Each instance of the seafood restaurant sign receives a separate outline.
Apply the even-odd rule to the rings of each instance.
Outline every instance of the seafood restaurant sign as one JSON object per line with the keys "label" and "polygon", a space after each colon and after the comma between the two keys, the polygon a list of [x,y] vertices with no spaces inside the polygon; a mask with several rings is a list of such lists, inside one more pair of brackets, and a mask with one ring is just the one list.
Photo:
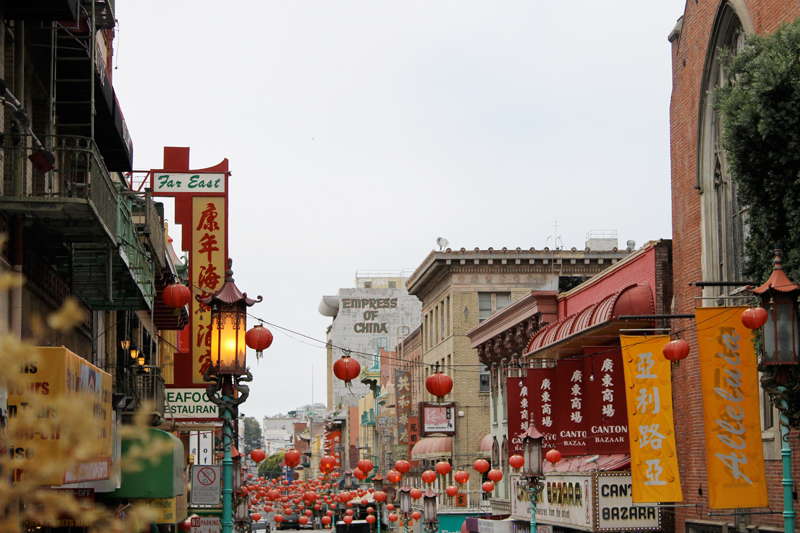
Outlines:
{"label": "seafood restaurant sign", "polygon": [[203,418],[214,419],[219,418],[218,406],[214,404],[209,400],[205,390],[194,388],[180,388],[167,390],[167,405],[169,411],[175,419],[192,419]]}

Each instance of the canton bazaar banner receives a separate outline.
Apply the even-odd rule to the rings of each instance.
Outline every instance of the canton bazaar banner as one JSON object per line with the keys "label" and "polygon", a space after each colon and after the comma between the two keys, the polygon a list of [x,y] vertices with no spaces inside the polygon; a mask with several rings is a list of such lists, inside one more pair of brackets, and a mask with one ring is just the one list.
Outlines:
{"label": "canton bazaar banner", "polygon": [[676,451],[672,403],[671,364],[663,355],[663,349],[670,339],[667,335],[652,336],[620,336],[625,376],[628,419],[629,423],[633,502],[638,503],[673,502],[683,502]]}
{"label": "canton bazaar banner", "polygon": [[741,316],[746,307],[709,307],[695,309],[702,389],[709,491],[709,506],[714,509],[769,506],[763,455],[759,405],[759,391],[757,359],[753,346],[753,332],[742,325]]}
{"label": "canton bazaar banner", "polygon": [[526,377],[509,377],[506,382],[508,405],[520,407],[516,409],[509,409],[507,414],[510,438],[509,455],[522,454],[522,440],[519,436],[532,424],[543,434],[545,447],[556,447],[565,457],[589,454],[604,454],[629,453],[628,434],[627,405],[624,390],[624,376],[621,351],[617,347],[587,349],[584,360],[559,360],[556,367],[544,368],[528,368]]}

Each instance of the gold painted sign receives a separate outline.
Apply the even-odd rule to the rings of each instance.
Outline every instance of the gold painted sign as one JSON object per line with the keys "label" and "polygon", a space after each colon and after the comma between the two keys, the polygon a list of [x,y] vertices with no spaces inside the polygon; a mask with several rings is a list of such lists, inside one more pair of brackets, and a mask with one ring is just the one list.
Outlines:
{"label": "gold painted sign", "polygon": [[[58,404],[65,398],[86,398],[90,401],[98,445],[98,456],[66,467],[65,471],[56,471],[37,481],[40,485],[57,486],[64,484],[109,479],[112,449],[112,389],[111,376],[65,348],[61,347],[32,347],[16,368],[18,375],[8,388],[8,432],[12,474],[14,481],[25,480],[26,470],[35,466],[42,456],[58,465],[60,457],[65,457],[68,451],[62,441],[58,417]],[[40,419],[47,418],[49,422],[38,427],[30,423],[31,414]]]}
{"label": "gold painted sign", "polygon": [[154,513],[153,523],[158,524],[176,524],[179,520],[177,514],[177,498],[156,498],[152,499],[132,499],[131,502],[135,508],[144,508],[149,509],[151,513]]}
{"label": "gold painted sign", "polygon": [[[225,254],[226,246],[226,209],[224,197],[192,197],[193,209],[192,235],[193,241],[190,261],[192,266],[193,278],[191,282],[201,293],[203,298],[220,289],[224,281],[227,267]],[[192,382],[196,384],[204,384],[203,375],[211,363],[211,317],[209,308],[192,298],[191,303],[191,311],[193,316],[191,341],[192,367]]]}
{"label": "gold painted sign", "polygon": [[713,509],[769,506],[767,491],[760,422],[757,359],[752,343],[753,333],[742,325],[741,316],[746,307],[710,307],[695,309],[703,400],[709,492],[709,506]]}
{"label": "gold painted sign", "polygon": [[682,498],[674,432],[670,363],[663,355],[663,348],[670,341],[669,336],[620,336],[623,355],[630,440],[633,503],[680,502]]}

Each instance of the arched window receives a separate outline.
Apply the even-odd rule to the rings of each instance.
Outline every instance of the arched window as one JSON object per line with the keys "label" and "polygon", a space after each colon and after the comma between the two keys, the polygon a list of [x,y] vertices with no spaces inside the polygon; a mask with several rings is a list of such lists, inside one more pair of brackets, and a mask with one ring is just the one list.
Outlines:
{"label": "arched window", "polygon": [[[701,210],[703,251],[702,256],[703,279],[707,281],[737,281],[743,279],[742,271],[744,256],[744,245],[748,230],[747,219],[747,208],[739,204],[734,183],[720,143],[721,131],[721,120],[713,108],[713,90],[730,82],[725,67],[723,50],[735,53],[744,47],[746,32],[752,32],[752,24],[741,0],[720,2],[707,50],[701,95],[698,130],[697,173],[697,187],[701,194]],[[722,294],[727,289],[721,288],[714,291],[713,295]]]}

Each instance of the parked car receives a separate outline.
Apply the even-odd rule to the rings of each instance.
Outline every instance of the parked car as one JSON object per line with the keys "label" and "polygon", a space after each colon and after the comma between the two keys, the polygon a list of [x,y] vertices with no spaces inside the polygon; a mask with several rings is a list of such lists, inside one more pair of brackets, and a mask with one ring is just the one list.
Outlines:
{"label": "parked car", "polygon": [[284,515],[284,520],[280,523],[276,524],[276,529],[300,529],[299,518],[299,514],[294,513],[289,515]]}
{"label": "parked car", "polygon": [[261,532],[269,533],[271,529],[270,523],[265,520],[260,521],[251,523],[251,530],[250,528],[251,533],[258,531]]}

